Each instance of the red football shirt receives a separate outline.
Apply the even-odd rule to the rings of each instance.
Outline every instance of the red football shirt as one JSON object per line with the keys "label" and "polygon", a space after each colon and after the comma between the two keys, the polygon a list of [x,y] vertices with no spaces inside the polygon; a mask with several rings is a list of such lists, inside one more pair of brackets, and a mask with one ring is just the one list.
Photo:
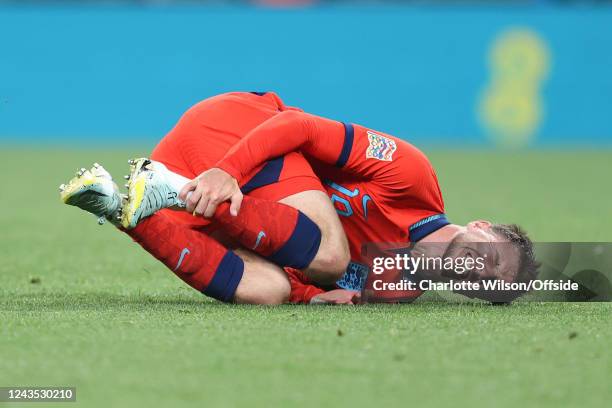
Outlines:
{"label": "red football shirt", "polygon": [[[415,147],[405,141],[386,134],[357,125],[344,123],[309,114],[298,110],[288,110],[275,115],[252,130],[215,165],[240,180],[247,176],[253,169],[268,160],[295,151],[301,151],[311,162],[316,173],[324,182],[328,193],[339,215],[348,239],[352,261],[345,275],[337,282],[337,286],[346,289],[361,290],[368,270],[361,258],[361,246],[370,242],[392,243],[416,241],[449,223],[444,214],[444,204],[435,171],[426,156]],[[309,301],[293,294],[292,301]],[[308,296],[315,296],[308,289]]]}

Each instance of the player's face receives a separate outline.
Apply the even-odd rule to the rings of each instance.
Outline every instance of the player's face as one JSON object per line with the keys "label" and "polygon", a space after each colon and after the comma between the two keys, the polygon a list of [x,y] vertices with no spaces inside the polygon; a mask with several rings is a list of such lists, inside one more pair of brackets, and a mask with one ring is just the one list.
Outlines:
{"label": "player's face", "polygon": [[459,233],[449,244],[445,253],[445,257],[479,259],[485,267],[475,267],[460,274],[452,271],[445,273],[448,278],[457,279],[463,279],[471,281],[478,281],[490,279],[501,280],[512,282],[517,274],[520,257],[519,249],[504,238],[495,233],[491,228],[491,222],[479,220],[469,223],[464,231]]}

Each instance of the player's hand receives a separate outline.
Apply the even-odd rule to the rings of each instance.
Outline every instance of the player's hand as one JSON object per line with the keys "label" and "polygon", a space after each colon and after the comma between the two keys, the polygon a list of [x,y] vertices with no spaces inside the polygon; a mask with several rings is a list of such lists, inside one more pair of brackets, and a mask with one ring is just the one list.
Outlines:
{"label": "player's hand", "polygon": [[203,215],[208,218],[213,216],[218,205],[229,200],[231,201],[230,210],[231,215],[237,216],[243,199],[237,180],[223,170],[216,168],[211,168],[200,175],[185,185],[179,194],[179,198],[186,203],[186,210],[194,215]]}
{"label": "player's hand", "polygon": [[353,305],[359,303],[361,296],[360,292],[348,290],[340,289],[335,289],[315,296],[311,299],[310,304],[344,304]]}

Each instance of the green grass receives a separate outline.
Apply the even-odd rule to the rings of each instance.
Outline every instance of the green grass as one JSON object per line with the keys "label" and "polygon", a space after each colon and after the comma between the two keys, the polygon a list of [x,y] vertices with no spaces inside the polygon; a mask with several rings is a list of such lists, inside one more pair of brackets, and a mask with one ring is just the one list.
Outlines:
{"label": "green grass", "polygon": [[[77,167],[99,161],[117,175],[123,174],[126,157],[142,152],[42,151],[10,150],[0,151],[1,210],[0,222],[0,385],[76,385],[79,403],[66,406],[305,406],[474,406],[517,407],[604,406],[610,402],[612,377],[610,304],[523,303],[504,308],[474,304],[440,304],[424,302],[402,306],[321,307],[238,307],[209,302],[174,278],[163,266],[110,226],[98,227],[93,217],[59,204],[57,186],[71,175]],[[610,241],[612,237],[612,192],[609,179],[612,168],[612,152],[531,152],[525,153],[461,152],[432,152],[431,157],[438,170],[450,218],[461,223],[476,218],[521,222],[537,240]]]}

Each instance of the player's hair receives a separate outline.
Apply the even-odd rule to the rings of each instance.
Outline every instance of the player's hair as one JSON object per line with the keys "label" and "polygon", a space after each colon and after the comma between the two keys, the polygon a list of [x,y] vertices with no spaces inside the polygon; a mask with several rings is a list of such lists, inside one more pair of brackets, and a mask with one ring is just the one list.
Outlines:
{"label": "player's hair", "polygon": [[[521,227],[515,224],[494,224],[491,228],[495,233],[501,236],[517,247],[519,251],[520,255],[517,274],[513,280],[517,283],[527,283],[537,278],[538,270],[541,264],[536,260],[532,241]],[[493,303],[509,303],[525,293],[524,291],[507,291],[499,298],[499,293],[495,294],[497,299]]]}
{"label": "player's hair", "polygon": [[515,278],[515,282],[528,282],[536,278],[540,264],[536,259],[534,254],[533,243],[524,230],[519,226],[515,224],[493,224],[492,230],[506,239],[511,243],[517,246],[521,255],[518,272]]}
{"label": "player's hair", "polygon": [[[536,278],[540,264],[535,258],[533,244],[524,230],[515,224],[494,224],[491,228],[493,232],[500,236],[516,247],[519,250],[520,256],[517,273],[512,283],[527,283]],[[495,304],[508,304],[525,293],[525,291],[519,290],[481,290],[465,291],[458,292],[464,295],[473,298],[477,298],[485,300]]]}

